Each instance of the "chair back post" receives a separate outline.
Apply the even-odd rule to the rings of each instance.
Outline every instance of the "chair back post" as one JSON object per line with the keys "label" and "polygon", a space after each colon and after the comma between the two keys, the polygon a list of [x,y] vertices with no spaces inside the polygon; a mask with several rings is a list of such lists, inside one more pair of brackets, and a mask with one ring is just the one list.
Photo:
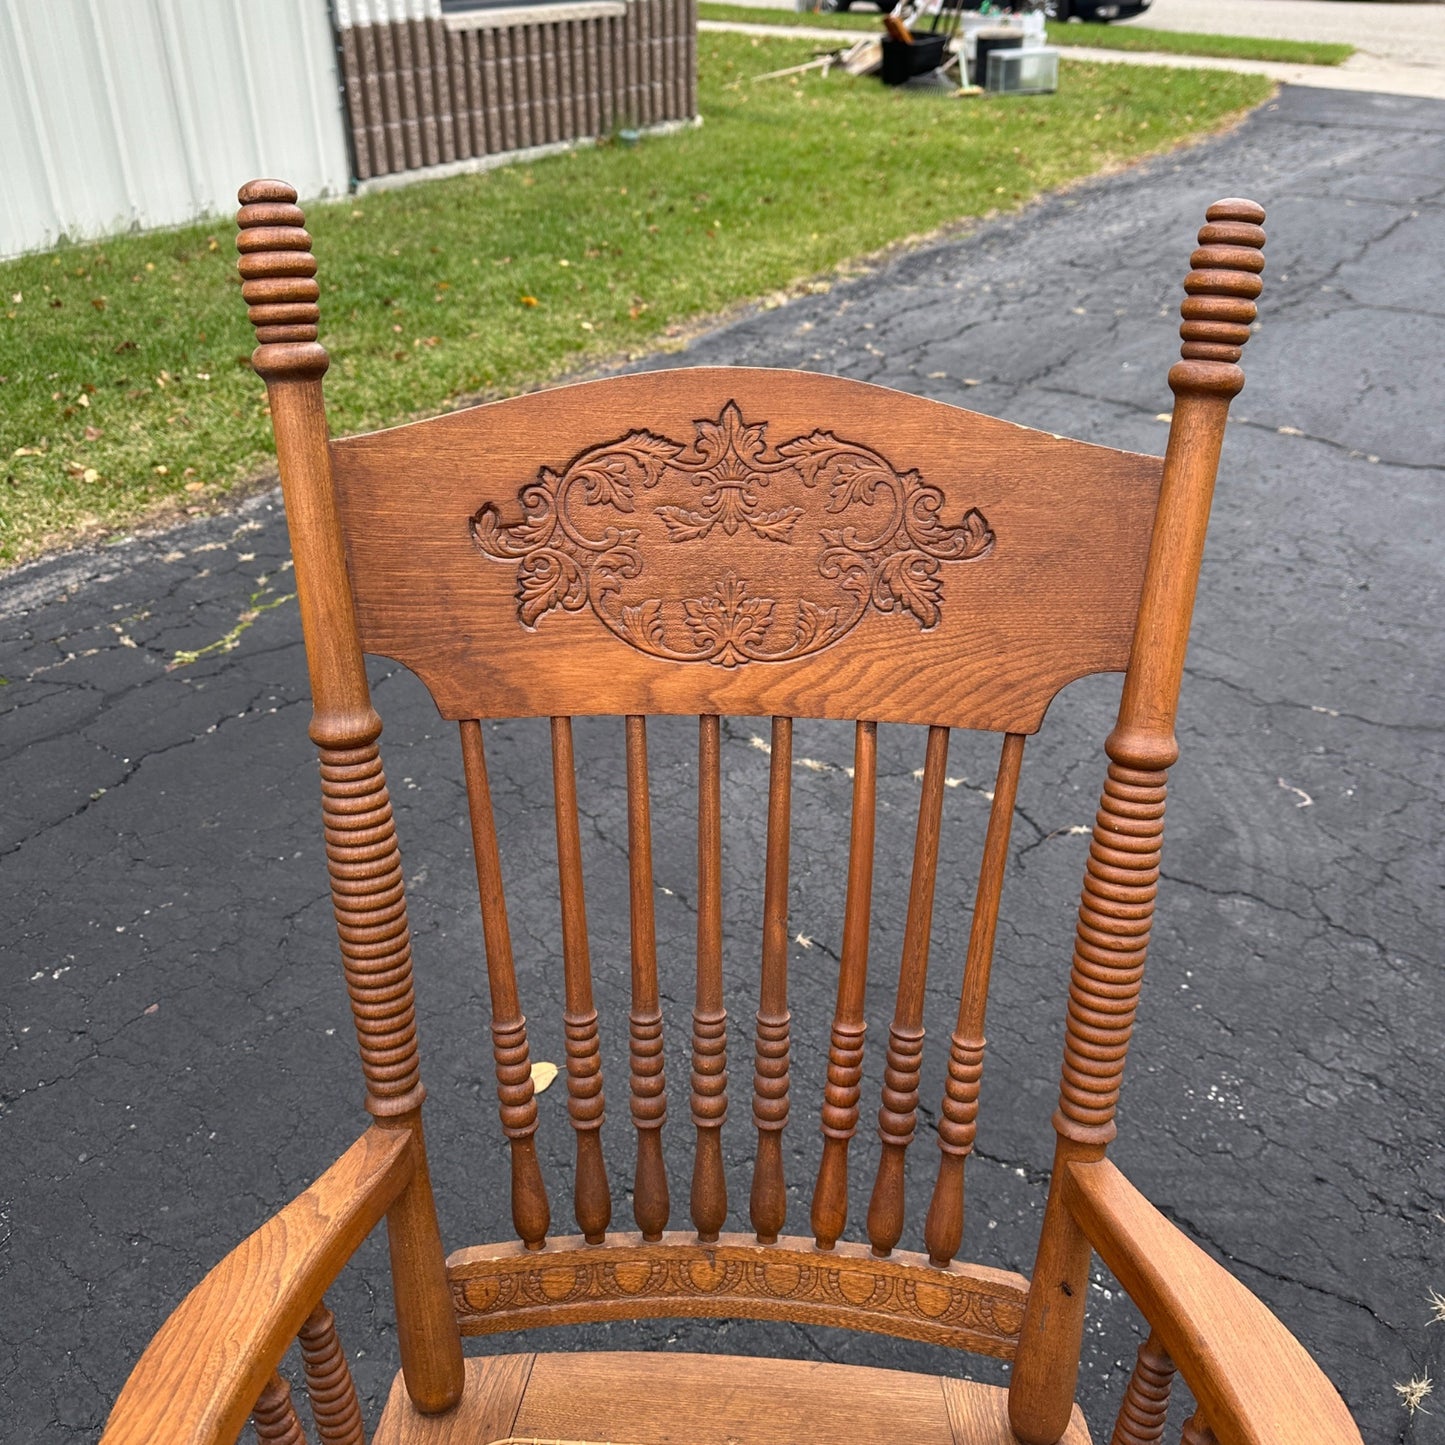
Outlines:
{"label": "chair back post", "polygon": [[266,383],[291,541],[313,701],[312,739],[320,753],[328,870],[345,971],[366,1083],[366,1107],[380,1125],[411,1131],[415,1173],[387,1216],[400,1349],[409,1392],[419,1409],[430,1414],[449,1409],[461,1397],[462,1359],[425,1155],[408,925],[399,853],[378,745],[381,723],[371,704],[332,486],[330,443],[321,385],[330,360],[317,339],[319,289],[309,235],[293,188],[281,181],[257,180],[241,188],[238,244],[243,291],[258,343],[251,364]]}
{"label": "chair back post", "polygon": [[1181,359],[1168,377],[1176,399],[1136,629],[1116,726],[1107,741],[1108,774],[1094,828],[1076,929],[1052,1180],[1010,1389],[1009,1412],[1013,1431],[1024,1445],[1056,1445],[1069,1422],[1076,1389],[1091,1259],[1090,1245],[1061,1198],[1068,1164],[1102,1157],[1116,1132],[1114,1117],[1140,990],[1159,874],[1167,772],[1178,755],[1174,723],[1200,564],[1228,407],[1245,382],[1238,362],[1255,317],[1263,260],[1263,209],[1251,201],[1231,199],[1210,206],[1185,283]]}

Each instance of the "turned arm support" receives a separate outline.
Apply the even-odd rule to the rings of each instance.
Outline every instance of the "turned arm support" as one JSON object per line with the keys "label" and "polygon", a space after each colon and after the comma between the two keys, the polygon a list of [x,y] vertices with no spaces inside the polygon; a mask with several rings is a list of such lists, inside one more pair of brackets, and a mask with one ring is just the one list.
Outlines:
{"label": "turned arm support", "polygon": [[1221,1445],[1360,1445],[1361,1436],[1343,1401],[1313,1359],[1265,1305],[1151,1205],[1108,1159],[1066,1164],[1063,1193],[1066,1207],[1149,1323],[1186,1380]]}
{"label": "turned arm support", "polygon": [[233,1445],[269,1377],[330,1283],[403,1190],[416,1168],[411,1132],[373,1126],[318,1180],[223,1259],[165,1321],[134,1368],[108,1420],[101,1445],[135,1445],[163,1440],[169,1445]]}

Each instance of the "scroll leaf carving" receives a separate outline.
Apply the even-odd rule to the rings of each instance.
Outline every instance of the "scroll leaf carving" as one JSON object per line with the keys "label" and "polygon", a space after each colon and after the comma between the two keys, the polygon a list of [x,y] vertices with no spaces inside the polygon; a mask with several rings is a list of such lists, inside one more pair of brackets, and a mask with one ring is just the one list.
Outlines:
{"label": "scroll leaf carving", "polygon": [[504,524],[496,505],[488,502],[471,519],[472,538],[485,557],[515,563],[518,618],[532,630],[550,613],[589,610],[623,642],[654,657],[733,668],[749,662],[796,660],[828,647],[851,631],[868,611],[910,616],[923,631],[939,626],[944,601],[943,564],[980,558],[992,549],[995,535],[978,509],[969,510],[956,526],[942,521],[943,494],[914,471],[901,472],[873,449],[820,430],[768,449],[765,422],[747,422],[731,400],[714,420],[697,420],[693,441],[684,444],[641,429],[584,451],[560,472],[544,467],[520,493],[523,520]]}
{"label": "scroll leaf carving", "polygon": [[825,1254],[800,1238],[762,1247],[747,1236],[725,1235],[715,1244],[699,1244],[691,1233],[672,1232],[655,1245],[617,1235],[604,1247],[587,1247],[578,1239],[553,1240],[543,1254],[528,1254],[513,1246],[464,1250],[450,1258],[448,1273],[460,1328],[465,1334],[486,1334],[537,1325],[651,1317],[751,1317],[838,1325],[1012,1358],[1020,1327],[1028,1283],[1020,1276],[958,1265],[939,1270],[915,1255],[899,1254],[886,1261],[871,1257],[865,1246],[840,1243]]}

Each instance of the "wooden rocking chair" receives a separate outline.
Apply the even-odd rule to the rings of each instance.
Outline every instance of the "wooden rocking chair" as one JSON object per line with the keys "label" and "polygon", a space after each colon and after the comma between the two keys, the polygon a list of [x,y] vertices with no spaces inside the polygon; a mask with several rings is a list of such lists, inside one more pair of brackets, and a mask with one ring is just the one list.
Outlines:
{"label": "wooden rocking chair", "polygon": [[[1176,1369],[1198,1402],[1186,1443],[1334,1445],[1361,1439],[1341,1399],[1304,1350],[1262,1304],[1148,1204],[1106,1157],[1151,930],[1176,703],[1217,461],[1263,269],[1260,206],[1230,199],[1210,207],[1187,280],[1173,417],[1164,460],[1086,445],[850,380],[756,368],[680,370],[572,385],[339,442],[328,436],[312,245],[289,185],[257,180],[240,191],[240,266],[271,405],[310,671],[332,895],[373,1124],[321,1178],[222,1261],[176,1310],[143,1353],[111,1415],[103,1442],[233,1442],[251,1414],[262,1441],[305,1439],[277,1364],[299,1334],[316,1428],[324,1445],[362,1445],[362,1416],[323,1294],[364,1237],[386,1219],[402,1369],[374,1441],[381,1445],[544,1439],[638,1444],[891,1441],[1045,1445],[1089,1440],[1074,1400],[1093,1250],[1117,1276],[1150,1325],[1113,1431],[1115,1445],[1160,1441]],[[1053,1172],[1033,1277],[961,1263],[965,1165],[974,1143],[991,954],[1023,746],[1061,686],[1088,673],[1126,672],[1077,918]],[[479,886],[501,1120],[509,1144],[515,1241],[444,1254],[429,1183],[403,880],[362,653],[397,658],[424,680],[443,716],[459,722]],[[786,1236],[783,1130],[790,1119],[787,896],[793,717],[857,720],[845,918],[809,1237]],[[576,1138],[575,1235],[556,1236],[534,1140],[538,1114],[508,926],[480,719],[550,717],[562,915],[568,1108]],[[600,1132],[604,1102],[585,913],[571,720],[577,713],[625,716],[631,920],[630,1107],[636,1130],[634,1232],[615,1229]],[[688,1231],[674,1230],[660,1135],[666,1104],[654,920],[646,714],[698,715],[698,917],[690,1108],[696,1136]],[[757,1138],[747,1234],[731,1233],[720,1136],[729,1102],[722,962],[720,715],[772,717],[761,984],[751,1099]],[[916,1134],[924,989],[950,728],[1003,734],[942,1105],[925,1253],[903,1253],[905,1155]],[[1012,1360],[1010,1387],[843,1365],[679,1354],[577,1353],[462,1357],[461,1336],[553,1324],[673,1316],[791,1320],[881,1333]],[[929,726],[912,879],[879,1121],[881,1156],[861,1243],[846,1242],[849,1144],[859,1121],[879,721]]]}

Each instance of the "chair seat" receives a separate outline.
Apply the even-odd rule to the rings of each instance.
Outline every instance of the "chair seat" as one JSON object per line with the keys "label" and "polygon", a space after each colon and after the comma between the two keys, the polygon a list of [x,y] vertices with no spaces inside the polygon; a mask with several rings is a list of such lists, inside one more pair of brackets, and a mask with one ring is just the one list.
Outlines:
{"label": "chair seat", "polygon": [[[750,1357],[680,1353],[592,1352],[509,1355],[467,1359],[463,1401],[445,1417],[423,1417],[412,1405],[398,1375],[373,1445],[643,1445],[860,1445],[904,1441],[914,1445],[1017,1445],[1008,1425],[1006,1390],[972,1381],[867,1367]],[[1077,1405],[1062,1445],[1090,1445],[1087,1428]]]}

